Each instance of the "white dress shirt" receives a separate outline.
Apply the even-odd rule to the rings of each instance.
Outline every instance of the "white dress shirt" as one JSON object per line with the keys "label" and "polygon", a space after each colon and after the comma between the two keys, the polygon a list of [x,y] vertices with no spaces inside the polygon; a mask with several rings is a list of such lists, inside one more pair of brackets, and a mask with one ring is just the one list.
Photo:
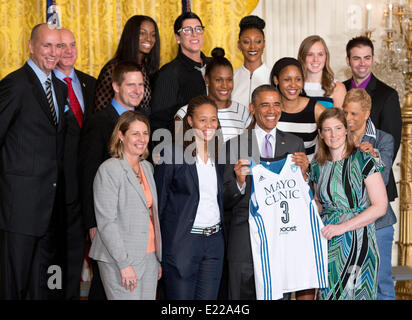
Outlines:
{"label": "white dress shirt", "polygon": [[220,223],[220,211],[217,199],[218,188],[217,187],[217,178],[216,169],[213,161],[209,158],[206,163],[197,156],[196,166],[199,183],[199,202],[193,227],[199,227],[204,228],[213,226]]}
{"label": "white dress shirt", "polygon": [[[262,129],[256,124],[254,129],[258,144],[259,149],[259,153],[262,154],[262,152],[265,142],[265,138],[268,133]],[[272,157],[273,159],[275,154],[276,136],[276,127],[270,132],[269,132],[271,135],[270,140],[272,147]]]}

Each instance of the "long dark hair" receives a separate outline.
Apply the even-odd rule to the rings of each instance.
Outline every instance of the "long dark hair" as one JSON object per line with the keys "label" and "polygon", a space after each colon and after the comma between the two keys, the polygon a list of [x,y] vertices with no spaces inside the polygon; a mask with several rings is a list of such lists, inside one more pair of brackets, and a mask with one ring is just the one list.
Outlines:
{"label": "long dark hair", "polygon": [[[214,100],[206,96],[201,95],[193,98],[190,100],[187,108],[187,112],[183,120],[183,137],[185,136],[186,132],[192,128],[188,121],[189,115],[192,119],[196,109],[202,106],[207,104],[211,105],[216,108],[216,111],[218,111],[218,108]],[[216,162],[218,158],[218,152],[220,148],[221,142],[223,142],[223,137],[221,134],[221,127],[219,123],[215,136],[212,140],[214,140],[215,145],[214,152],[214,156],[213,158]],[[195,138],[194,135],[191,141],[183,140],[183,150],[185,151],[188,146],[195,142]],[[196,150],[194,150],[191,156],[196,156]],[[209,140],[209,144],[213,143]]]}
{"label": "long dark hair", "polygon": [[112,60],[121,61],[127,60],[128,61],[137,61],[139,49],[140,26],[143,21],[148,21],[153,23],[156,35],[155,34],[156,41],[150,53],[146,55],[142,64],[150,79],[159,68],[160,60],[160,40],[158,27],[154,19],[148,16],[140,15],[134,15],[126,22],[115,54]]}

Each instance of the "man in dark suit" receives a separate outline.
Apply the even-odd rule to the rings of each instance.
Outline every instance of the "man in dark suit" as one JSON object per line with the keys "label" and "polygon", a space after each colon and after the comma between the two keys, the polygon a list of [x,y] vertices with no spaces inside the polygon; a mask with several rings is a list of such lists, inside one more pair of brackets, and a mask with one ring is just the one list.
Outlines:
{"label": "man in dark suit", "polygon": [[[135,109],[139,104],[143,97],[144,89],[142,69],[133,62],[119,62],[116,66],[113,73],[113,86],[115,95],[110,105],[92,115],[89,119],[85,121],[80,141],[78,160],[79,160],[80,194],[85,227],[92,242],[97,228],[94,209],[93,192],[93,182],[97,171],[100,165],[110,157],[108,150],[108,144],[117,121],[120,115],[126,111]],[[93,277],[89,293],[89,300],[105,300],[106,298],[103,286],[101,282],[96,262],[92,259]]]}
{"label": "man in dark suit", "polygon": [[78,170],[77,165],[78,149],[81,131],[83,123],[91,116],[96,82],[95,78],[78,70],[74,69],[74,65],[77,59],[77,50],[75,38],[71,31],[64,29],[59,29],[62,41],[62,52],[61,57],[54,72],[57,78],[67,85],[69,102],[64,111],[67,127],[65,138],[64,160],[65,182],[65,213],[60,217],[59,234],[61,237],[59,244],[60,263],[63,270],[63,298],[80,300],[80,290],[81,272],[83,264],[85,248],[85,234],[82,219],[80,201],[78,187]]}
{"label": "man in dark suit", "polygon": [[60,272],[54,267],[50,268],[54,260],[56,228],[55,224],[63,194],[63,149],[65,125],[64,108],[67,96],[67,89],[52,73],[61,55],[61,39],[59,31],[41,23],[33,28],[29,42],[30,58],[24,66],[8,75],[0,83],[0,112],[1,116],[0,127],[0,299],[47,299],[61,286]]}
{"label": "man in dark suit", "polygon": [[250,106],[250,112],[254,115],[255,123],[252,129],[233,139],[227,143],[226,161],[232,163],[225,166],[224,181],[225,226],[227,231],[228,295],[228,299],[256,299],[253,264],[248,221],[249,217],[249,204],[252,182],[248,167],[250,163],[248,159],[253,158],[256,163],[260,163],[261,158],[270,159],[279,159],[284,157],[289,153],[294,153],[294,162],[300,167],[306,180],[309,162],[306,156],[303,141],[295,135],[283,132],[276,128],[277,123],[281,115],[281,103],[280,96],[276,89],[269,85],[262,85],[254,90]]}
{"label": "man in dark suit", "polygon": [[[346,50],[347,54],[346,61],[352,72],[352,78],[345,81],[344,84],[348,92],[351,88],[361,88],[366,90],[372,99],[372,107],[370,113],[370,118],[377,129],[381,130],[392,135],[394,139],[394,150],[392,162],[394,161],[398,152],[400,146],[402,125],[401,112],[398,94],[396,90],[390,87],[375,77],[372,72],[374,60],[374,47],[372,42],[368,37],[361,36],[352,39],[347,43]],[[381,260],[378,283],[378,292],[377,299],[395,299],[395,295],[392,278],[391,259],[392,245],[394,232],[393,225],[397,221],[394,216],[385,215],[376,221],[376,234]],[[394,201],[398,196],[394,176],[391,168],[389,175],[389,179],[386,188],[389,201]],[[381,263],[386,260],[388,263]]]}

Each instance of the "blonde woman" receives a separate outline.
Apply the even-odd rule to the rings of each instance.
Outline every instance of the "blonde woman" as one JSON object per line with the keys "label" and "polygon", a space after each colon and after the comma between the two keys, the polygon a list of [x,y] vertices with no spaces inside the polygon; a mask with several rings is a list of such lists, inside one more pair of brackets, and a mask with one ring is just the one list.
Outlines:
{"label": "blonde woman", "polygon": [[98,169],[93,185],[95,210],[97,225],[97,231],[90,250],[89,256],[97,261],[104,288],[108,299],[135,300],[146,300],[155,299],[157,282],[161,275],[161,239],[157,207],[157,196],[152,164],[145,160],[149,153],[147,147],[150,135],[150,127],[147,118],[137,111],[127,111],[120,116],[112,135],[109,145],[111,158],[105,161]]}

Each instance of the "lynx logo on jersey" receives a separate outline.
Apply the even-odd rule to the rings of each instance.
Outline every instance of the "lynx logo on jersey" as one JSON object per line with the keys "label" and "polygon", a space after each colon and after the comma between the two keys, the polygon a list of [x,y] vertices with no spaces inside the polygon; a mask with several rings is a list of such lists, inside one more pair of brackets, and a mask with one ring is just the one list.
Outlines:
{"label": "lynx logo on jersey", "polygon": [[284,293],[312,288],[327,288],[327,241],[319,234],[323,224],[318,214],[311,190],[304,180],[300,168],[293,163],[289,154],[287,158],[277,161],[257,164],[252,163],[251,170],[252,175],[251,198],[249,206],[249,225],[257,299],[281,299]]}
{"label": "lynx logo on jersey", "polygon": [[292,164],[291,166],[291,170],[294,174],[297,170],[301,169],[299,167],[294,164]]}

